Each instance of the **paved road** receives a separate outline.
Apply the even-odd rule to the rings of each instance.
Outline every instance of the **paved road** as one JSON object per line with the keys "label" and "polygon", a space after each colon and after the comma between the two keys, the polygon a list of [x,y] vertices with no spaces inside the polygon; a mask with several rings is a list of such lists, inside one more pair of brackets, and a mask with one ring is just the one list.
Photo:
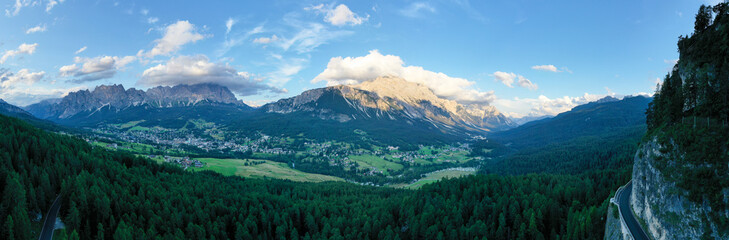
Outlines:
{"label": "paved road", "polygon": [[618,192],[616,197],[618,200],[618,206],[620,209],[621,216],[635,240],[650,240],[636,219],[630,206],[630,197],[632,190],[632,182],[626,185],[622,190]]}
{"label": "paved road", "polygon": [[49,211],[46,216],[39,239],[40,240],[51,240],[53,235],[56,220],[61,204],[61,199],[60,194],[54,201]]}

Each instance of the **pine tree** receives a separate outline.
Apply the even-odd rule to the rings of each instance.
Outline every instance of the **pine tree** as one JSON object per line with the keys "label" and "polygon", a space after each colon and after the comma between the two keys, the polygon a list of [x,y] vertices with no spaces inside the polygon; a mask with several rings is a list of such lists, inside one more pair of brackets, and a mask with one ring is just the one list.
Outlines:
{"label": "pine tree", "polygon": [[132,234],[129,229],[126,223],[125,223],[123,219],[118,225],[115,232],[113,237],[114,239],[115,240],[119,240],[132,239]]}
{"label": "pine tree", "polygon": [[13,240],[15,239],[14,232],[14,223],[12,217],[13,216],[8,215],[7,219],[5,222],[5,231],[8,240]]}

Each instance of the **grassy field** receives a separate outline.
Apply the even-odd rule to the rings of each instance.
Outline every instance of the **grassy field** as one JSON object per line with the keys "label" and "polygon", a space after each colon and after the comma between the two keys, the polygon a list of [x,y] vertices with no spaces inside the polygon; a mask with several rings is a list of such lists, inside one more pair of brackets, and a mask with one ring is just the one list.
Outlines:
{"label": "grassy field", "polygon": [[122,124],[118,125],[118,127],[122,129],[126,129],[132,127],[133,127],[142,122],[144,122],[144,120],[141,120],[137,121],[132,121]]}
{"label": "grassy field", "polygon": [[[294,181],[307,182],[338,181],[343,181],[343,179],[325,175],[306,173],[290,168],[287,164],[271,161],[254,159],[250,160],[234,159],[199,158],[198,158],[198,160],[207,164],[202,168],[188,168],[194,171],[207,170],[215,171],[224,175],[230,176],[234,175],[238,176],[256,178],[261,178],[265,177],[269,178],[286,179]],[[251,164],[254,162],[264,162],[260,164]],[[248,166],[244,165],[249,162]]]}
{"label": "grassy field", "polygon": [[395,170],[399,170],[403,168],[402,165],[394,162],[388,161],[379,157],[372,155],[349,155],[350,160],[357,162],[361,168],[366,168],[373,167],[386,173],[389,169]]}
{"label": "grassy field", "polygon": [[476,173],[475,169],[469,168],[464,169],[447,169],[429,173],[423,178],[418,180],[418,181],[411,184],[400,184],[392,185],[392,187],[398,188],[417,189],[421,188],[425,184],[436,182],[442,179],[447,178],[455,178],[474,174]]}

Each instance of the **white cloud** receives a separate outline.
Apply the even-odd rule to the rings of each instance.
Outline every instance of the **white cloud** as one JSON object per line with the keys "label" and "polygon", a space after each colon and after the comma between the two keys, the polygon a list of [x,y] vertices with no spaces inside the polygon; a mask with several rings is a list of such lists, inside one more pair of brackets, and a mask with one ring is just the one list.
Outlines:
{"label": "white cloud", "polygon": [[44,71],[36,72],[32,72],[27,69],[20,69],[17,73],[13,73],[6,69],[0,69],[0,86],[3,90],[18,87],[16,86],[21,85],[30,86],[39,81],[44,77],[45,73]]}
{"label": "white cloud", "polygon": [[521,76],[519,76],[518,79],[518,83],[520,87],[526,88],[530,90],[537,90],[538,88],[538,86],[527,79]]}
{"label": "white cloud", "polygon": [[222,47],[216,51],[216,55],[221,56],[228,52],[231,49],[245,42],[247,42],[246,40],[251,36],[265,31],[263,25],[260,25],[248,31],[241,36],[240,35],[230,34],[234,36],[230,38],[229,39],[226,33],[226,38],[222,45]]}
{"label": "white cloud", "polygon": [[512,84],[514,83],[514,79],[517,78],[516,74],[512,73],[509,73],[498,71],[492,74],[494,77],[496,81],[500,81],[501,82],[505,85],[509,87],[513,88]]}
{"label": "white cloud", "polygon": [[0,64],[4,64],[8,58],[10,58],[21,54],[25,54],[30,55],[34,53],[38,44],[36,43],[32,44],[28,44],[24,43],[19,46],[17,50],[7,50],[0,59]]}
{"label": "white cloud", "polygon": [[251,74],[246,72],[239,72],[234,68],[226,64],[222,64],[211,62],[205,55],[198,55],[196,56],[184,56],[174,57],[165,63],[157,65],[145,70],[137,84],[145,86],[173,86],[183,84],[189,84],[212,83],[227,87],[232,91],[242,96],[255,95],[265,91],[276,93],[281,93],[285,91],[262,83],[262,80],[252,78]]}
{"label": "white cloud", "polygon": [[[94,81],[102,79],[106,79],[114,77],[118,70],[123,68],[128,64],[137,59],[133,56],[116,57],[118,56],[101,56],[93,58],[75,57],[74,64],[63,66],[59,69],[59,76],[64,77],[77,77],[73,79],[69,82],[79,83],[84,82]],[[80,64],[79,68],[76,64]]]}
{"label": "white cloud", "polygon": [[62,3],[66,1],[64,0],[57,0],[59,1],[53,0],[49,0],[47,4],[46,5],[46,12],[50,13],[50,12],[54,7],[60,3]]}
{"label": "white cloud", "polygon": [[159,55],[168,55],[179,50],[184,44],[193,43],[206,37],[196,32],[195,26],[187,21],[179,21],[166,27],[164,36],[162,38],[155,40],[156,44],[154,48],[147,52],[140,50],[137,56],[142,57],[152,58]]}
{"label": "white cloud", "polygon": [[298,74],[304,67],[308,63],[308,59],[300,58],[284,58],[279,55],[272,54],[272,56],[277,62],[276,70],[268,74],[267,73],[267,77],[273,85],[277,86],[281,86],[291,80],[292,76]]}
{"label": "white cloud", "polygon": [[231,18],[228,18],[227,22],[226,20],[226,34],[229,34],[232,29],[233,26],[237,21]]}
{"label": "white cloud", "polygon": [[140,15],[141,14],[145,16],[149,14],[149,10],[147,9],[141,9],[140,11]]}
{"label": "white cloud", "polygon": [[368,20],[369,16],[361,17],[356,14],[349,9],[346,5],[340,4],[334,8],[331,7],[334,5],[327,5],[321,4],[319,5],[305,8],[305,10],[321,12],[325,16],[324,21],[336,26],[353,25],[359,25]]}
{"label": "white cloud", "polygon": [[253,40],[254,43],[263,44],[268,44],[279,40],[279,38],[275,34],[270,37],[260,37]]}
{"label": "white cloud", "polygon": [[83,46],[83,47],[76,51],[75,54],[79,54],[83,52],[87,49],[87,46]]}
{"label": "white cloud", "polygon": [[371,50],[368,55],[361,57],[335,57],[330,59],[326,69],[312,80],[313,83],[324,81],[330,86],[344,84],[355,84],[374,79],[381,76],[396,76],[412,82],[420,83],[428,87],[438,96],[457,101],[463,104],[477,103],[482,104],[487,104],[494,99],[493,91],[486,92],[482,92],[472,88],[475,83],[464,78],[450,77],[443,73],[429,71],[417,66],[404,66],[404,62],[400,57],[392,55],[383,55],[376,50]]}
{"label": "white cloud", "polygon": [[147,20],[148,24],[153,24],[159,21],[159,18],[155,17],[149,17]]}
{"label": "white cloud", "polygon": [[547,71],[556,72],[561,72],[553,65],[538,65],[530,67],[535,70]]}
{"label": "white cloud", "polygon": [[421,17],[422,17],[424,12],[436,13],[436,9],[428,3],[424,2],[414,2],[404,9],[401,10],[400,13],[405,16],[414,18]]}
{"label": "white cloud", "polygon": [[31,0],[15,0],[15,3],[13,4],[12,11],[9,10],[11,9],[6,9],[5,12],[6,16],[10,17],[15,16],[17,16],[22,8],[25,7],[29,6],[32,2]]}
{"label": "white cloud", "polygon": [[26,106],[30,104],[38,102],[46,99],[55,98],[59,98],[65,96],[70,92],[73,92],[89,88],[85,86],[77,86],[70,88],[57,88],[49,89],[41,87],[32,87],[16,88],[0,91],[0,98],[1,98],[9,103],[19,106]]}
{"label": "white cloud", "polygon": [[512,88],[514,87],[513,84],[515,81],[520,86],[532,90],[538,89],[538,86],[530,81],[530,80],[520,75],[513,73],[509,73],[498,71],[492,74],[495,80],[496,81],[500,82],[509,87]]}
{"label": "white cloud", "polygon": [[28,29],[26,30],[26,34],[29,34],[39,32],[45,32],[46,30],[46,25],[44,24],[40,24],[36,26]]}
{"label": "white cloud", "polygon": [[538,98],[525,98],[503,99],[498,99],[493,102],[493,105],[507,116],[518,118],[528,116],[532,117],[548,115],[552,116],[564,112],[568,111],[577,106],[598,100],[611,94],[605,94],[599,95],[586,93],[582,96],[576,97],[565,96],[551,99],[541,94]]}
{"label": "white cloud", "polygon": [[73,76],[79,69],[77,65],[75,64],[70,64],[72,65],[68,65],[62,66],[59,70],[59,75],[62,77]]}
{"label": "white cloud", "polygon": [[324,25],[316,23],[303,23],[292,21],[289,23],[294,27],[299,30],[293,37],[285,39],[279,42],[278,46],[287,51],[292,48],[299,53],[307,53],[312,51],[318,47],[336,38],[352,34],[354,32],[348,31],[332,31],[325,27]]}

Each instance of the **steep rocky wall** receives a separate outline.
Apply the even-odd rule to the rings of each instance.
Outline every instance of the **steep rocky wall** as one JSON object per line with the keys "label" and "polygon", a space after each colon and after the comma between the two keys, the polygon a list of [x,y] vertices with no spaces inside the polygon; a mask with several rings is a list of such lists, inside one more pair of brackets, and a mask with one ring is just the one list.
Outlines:
{"label": "steep rocky wall", "polygon": [[[644,221],[647,226],[646,232],[657,240],[680,239],[700,239],[706,230],[711,229],[712,237],[716,239],[729,239],[728,235],[719,235],[717,227],[710,219],[707,213],[711,212],[711,208],[707,202],[699,204],[690,201],[686,196],[686,191],[677,187],[675,183],[670,181],[661,171],[656,168],[656,157],[664,156],[656,140],[644,142],[636,154],[633,169],[633,189],[631,197],[631,203],[634,211],[638,217]],[[725,194],[729,191],[725,190]]]}
{"label": "steep rocky wall", "polygon": [[605,233],[604,240],[631,240],[630,235],[624,235],[622,229],[618,211],[616,206],[614,204],[610,204],[608,208],[607,213]]}

